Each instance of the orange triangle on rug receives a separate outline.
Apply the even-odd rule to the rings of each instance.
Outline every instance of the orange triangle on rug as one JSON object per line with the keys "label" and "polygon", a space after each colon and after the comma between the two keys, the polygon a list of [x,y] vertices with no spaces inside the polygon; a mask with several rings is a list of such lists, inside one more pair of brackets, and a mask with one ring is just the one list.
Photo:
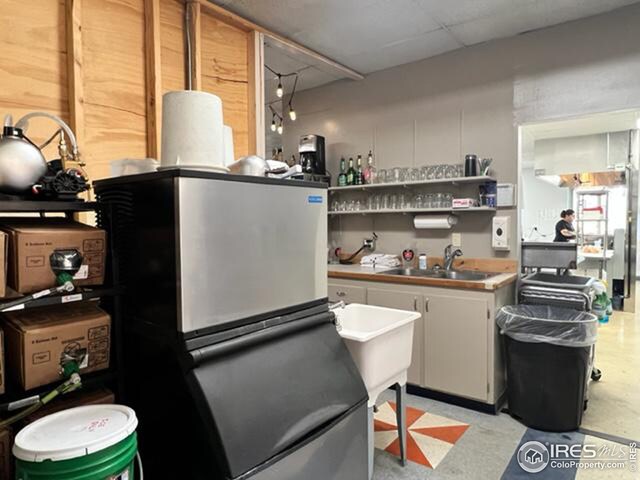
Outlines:
{"label": "orange triangle on rug", "polygon": [[[413,407],[407,407],[406,417],[407,421],[407,458],[411,461],[429,468],[435,469],[462,436],[470,425],[451,419],[431,414]],[[374,420],[374,430],[376,434],[376,446],[393,455],[400,457],[400,445],[397,431],[396,404],[392,402],[387,402],[380,406]]]}

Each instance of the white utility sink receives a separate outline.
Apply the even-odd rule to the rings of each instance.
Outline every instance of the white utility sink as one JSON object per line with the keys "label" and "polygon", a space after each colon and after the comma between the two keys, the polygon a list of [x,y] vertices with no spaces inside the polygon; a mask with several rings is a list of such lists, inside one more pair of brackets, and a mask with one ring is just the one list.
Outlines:
{"label": "white utility sink", "polygon": [[340,326],[339,333],[344,340],[362,376],[369,395],[369,407],[373,407],[380,393],[396,383],[402,386],[407,382],[407,370],[411,363],[414,323],[422,315],[414,311],[407,311],[360,304],[350,304],[334,311]]}

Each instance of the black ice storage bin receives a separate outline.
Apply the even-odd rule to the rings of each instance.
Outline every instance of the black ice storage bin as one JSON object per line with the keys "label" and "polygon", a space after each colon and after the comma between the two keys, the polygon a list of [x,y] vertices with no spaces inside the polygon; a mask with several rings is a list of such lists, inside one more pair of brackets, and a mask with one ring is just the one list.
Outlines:
{"label": "black ice storage bin", "polygon": [[497,322],[505,339],[505,348],[507,368],[507,394],[510,414],[526,425],[541,430],[558,432],[576,430],[580,425],[585,404],[588,378],[591,372],[592,353],[597,333],[597,316],[586,312],[556,307],[533,305],[503,306],[497,317]]}

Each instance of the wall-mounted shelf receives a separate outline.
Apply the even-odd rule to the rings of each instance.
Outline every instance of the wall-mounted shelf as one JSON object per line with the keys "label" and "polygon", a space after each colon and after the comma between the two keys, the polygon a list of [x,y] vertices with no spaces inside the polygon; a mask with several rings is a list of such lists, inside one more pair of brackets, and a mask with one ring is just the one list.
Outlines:
{"label": "wall-mounted shelf", "polygon": [[473,207],[469,208],[454,209],[450,208],[431,208],[391,209],[369,210],[347,211],[336,211],[338,212],[328,211],[329,215],[355,215],[378,214],[396,214],[401,213],[401,214],[424,213],[462,213],[473,212],[477,213],[486,212],[495,212],[497,208],[483,207]]}
{"label": "wall-mounted shelf", "polygon": [[397,188],[402,187],[406,188],[433,185],[445,184],[453,185],[464,184],[483,183],[489,181],[496,181],[495,178],[488,176],[476,176],[472,177],[461,177],[437,179],[431,180],[390,183],[380,183],[360,185],[342,186],[335,186],[328,189],[331,193],[346,191],[355,191],[359,190],[363,191],[390,188]]}

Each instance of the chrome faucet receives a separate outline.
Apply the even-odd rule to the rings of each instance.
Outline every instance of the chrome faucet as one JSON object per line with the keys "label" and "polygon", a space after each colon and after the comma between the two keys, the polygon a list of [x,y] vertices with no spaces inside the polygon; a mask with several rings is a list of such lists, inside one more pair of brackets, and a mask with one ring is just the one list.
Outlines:
{"label": "chrome faucet", "polygon": [[445,247],[444,252],[444,270],[451,270],[454,259],[459,256],[463,255],[461,249],[452,250],[453,246],[454,245],[450,244]]}
{"label": "chrome faucet", "polygon": [[329,310],[332,311],[339,308],[345,308],[346,305],[344,301],[342,300],[341,300],[337,302],[329,305]]}

